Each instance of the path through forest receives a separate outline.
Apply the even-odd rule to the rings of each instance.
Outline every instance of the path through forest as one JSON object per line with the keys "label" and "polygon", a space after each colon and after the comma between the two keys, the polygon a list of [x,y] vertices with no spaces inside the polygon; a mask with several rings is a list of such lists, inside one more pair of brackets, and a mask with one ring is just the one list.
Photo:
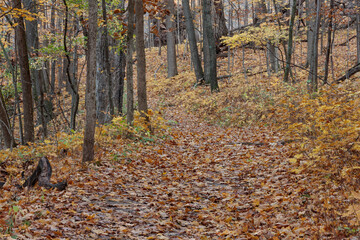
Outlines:
{"label": "path through forest", "polygon": [[[279,143],[280,139],[277,134],[265,128],[250,127],[241,129],[237,128],[223,128],[208,124],[173,107],[166,110],[164,114],[172,125],[171,136],[165,139],[141,144],[136,151],[128,149],[128,156],[117,163],[101,157],[111,150],[100,146],[98,152],[99,165],[90,165],[87,171],[74,171],[67,189],[63,192],[34,189],[17,193],[24,196],[19,204],[22,210],[17,221],[27,221],[32,224],[14,229],[14,233],[21,239],[43,239],[47,237],[62,239],[284,239],[329,237],[333,236],[325,226],[332,220],[323,210],[318,196],[316,183],[308,176],[292,173],[285,146]],[[240,144],[242,142],[265,143],[262,145]],[[114,149],[122,147],[113,145]]]}

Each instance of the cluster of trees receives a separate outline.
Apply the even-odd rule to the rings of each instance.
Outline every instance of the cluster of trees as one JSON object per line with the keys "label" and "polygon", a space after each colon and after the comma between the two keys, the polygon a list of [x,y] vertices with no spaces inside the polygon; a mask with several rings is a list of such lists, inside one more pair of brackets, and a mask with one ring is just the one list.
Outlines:
{"label": "cluster of trees", "polygon": [[[34,0],[13,0],[11,4],[4,2],[1,11],[1,56],[3,81],[0,85],[5,87],[0,90],[0,121],[4,146],[8,148],[14,147],[17,143],[24,144],[35,141],[35,126],[40,126],[38,136],[46,137],[49,131],[48,125],[57,121],[66,122],[67,128],[76,131],[78,122],[76,119],[80,100],[79,91],[81,77],[86,69],[86,115],[84,145],[84,161],[91,160],[93,156],[94,132],[96,121],[100,124],[108,123],[115,114],[123,114],[124,92],[126,88],[126,116],[129,126],[134,122],[134,91],[133,64],[137,65],[137,106],[144,119],[147,120],[146,72],[145,47],[158,47],[161,55],[161,45],[165,42],[167,46],[167,64],[168,78],[177,75],[177,55],[179,55],[176,44],[183,43],[190,48],[191,64],[195,73],[197,84],[209,84],[212,91],[219,91],[217,71],[217,55],[221,49],[222,37],[228,36],[226,43],[233,46],[259,48],[266,51],[268,72],[278,72],[283,69],[285,83],[291,81],[293,67],[301,67],[309,72],[308,82],[309,92],[317,91],[319,78],[328,83],[329,66],[336,29],[356,25],[357,57],[356,65],[348,70],[345,77],[339,78],[340,82],[360,70],[360,16],[358,12],[359,3],[355,0],[338,1],[330,0],[206,0],[199,1],[180,0],[133,0],[105,1],[89,0],[85,2],[73,0],[55,0],[38,2]],[[307,50],[307,61],[303,64],[297,64],[292,57],[296,44],[293,37],[297,35],[306,34]],[[318,75],[319,36],[326,36],[326,49],[325,70],[323,76]],[[62,100],[63,89],[71,96],[71,108],[67,109]],[[14,127],[19,138],[14,137]],[[22,80],[18,85],[18,74]],[[231,50],[226,56],[231,57]],[[80,60],[85,54],[85,61]],[[132,58],[136,52],[136,59]]]}

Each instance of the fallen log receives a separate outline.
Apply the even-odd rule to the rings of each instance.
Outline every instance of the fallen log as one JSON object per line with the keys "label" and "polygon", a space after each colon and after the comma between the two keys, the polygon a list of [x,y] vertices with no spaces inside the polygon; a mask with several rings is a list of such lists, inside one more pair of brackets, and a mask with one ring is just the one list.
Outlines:
{"label": "fallen log", "polygon": [[360,63],[357,64],[351,68],[347,70],[346,74],[334,81],[336,83],[340,83],[346,80],[347,79],[348,79],[355,74],[360,71]]}
{"label": "fallen log", "polygon": [[54,184],[51,183],[50,180],[52,173],[52,168],[49,161],[46,157],[42,157],[39,161],[37,166],[33,173],[27,179],[23,185],[19,186],[19,188],[32,187],[37,183],[40,186],[50,189],[56,188],[57,190],[61,191],[65,189],[67,185],[67,181],[65,181]]}

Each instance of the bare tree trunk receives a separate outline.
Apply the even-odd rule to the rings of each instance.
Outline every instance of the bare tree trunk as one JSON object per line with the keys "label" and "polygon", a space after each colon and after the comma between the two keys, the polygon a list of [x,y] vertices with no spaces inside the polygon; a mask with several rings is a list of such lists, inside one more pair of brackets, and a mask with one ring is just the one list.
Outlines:
{"label": "bare tree trunk", "polygon": [[189,0],[182,0],[182,5],[183,7],[186,24],[186,28],[190,47],[190,51],[192,63],[193,64],[196,77],[198,83],[201,83],[204,79],[204,74],[199,55],[197,46],[195,33],[193,21],[189,5]]}
{"label": "bare tree trunk", "polygon": [[103,25],[98,33],[99,42],[97,48],[97,73],[96,86],[97,118],[99,123],[103,124],[109,121],[114,113],[114,108],[112,100],[112,96],[111,92],[112,90],[111,77],[109,57],[108,36],[107,23],[106,8],[106,4],[105,0],[102,0],[102,15]]}
{"label": "bare tree trunk", "polygon": [[175,38],[174,31],[175,29],[173,20],[174,18],[174,0],[167,0],[167,8],[169,12],[170,13],[166,16],[166,20],[167,34],[166,32],[167,40],[167,61],[168,73],[167,77],[169,78],[174,76],[178,74],[177,69],[176,55],[175,42]]}
{"label": "bare tree trunk", "polygon": [[[324,83],[325,84],[327,84],[328,80],[327,82],[328,77],[329,67],[330,56],[332,47],[332,40],[333,22],[333,15],[332,17],[334,10],[334,0],[330,0],[330,16],[328,25],[327,40],[327,47],[325,64]],[[359,50],[358,48],[358,52],[359,54]]]}
{"label": "bare tree trunk", "polygon": [[318,0],[306,0],[306,24],[308,28],[307,35],[307,40],[308,38],[307,45],[307,66],[309,65],[312,58],[313,49],[314,45],[312,41],[313,38],[314,40],[314,31],[316,27],[316,1]]}
{"label": "bare tree trunk", "polygon": [[145,57],[144,34],[144,19],[143,15],[144,15],[143,0],[135,0],[136,24],[136,44],[137,66],[137,91],[139,111],[141,115],[148,123],[149,119],[147,115],[148,111],[147,101],[146,82],[146,66]]}
{"label": "bare tree trunk", "polygon": [[[34,141],[34,125],[33,106],[32,89],[32,85],[29,65],[28,52],[26,40],[25,28],[23,19],[22,15],[15,19],[15,23],[18,25],[15,28],[15,36],[17,48],[17,52],[19,57],[19,61],[21,77],[22,87],[23,102],[24,120],[24,141],[25,143]],[[13,7],[16,8],[21,9],[21,0],[13,0]]]}
{"label": "bare tree trunk", "polygon": [[284,78],[284,82],[289,82],[289,78],[291,59],[292,55],[293,39],[293,30],[295,17],[297,4],[296,5],[296,0],[293,0],[291,11],[291,16],[289,26],[289,31],[288,48],[286,58],[286,64]]}
{"label": "bare tree trunk", "polygon": [[67,39],[68,21],[68,17],[69,13],[68,6],[66,2],[66,0],[62,0],[65,7],[64,31],[63,39],[63,43],[65,55],[65,60],[64,71],[68,86],[69,87],[72,98],[71,107],[70,128],[74,131],[76,130],[76,118],[78,109],[79,101],[79,97],[77,84],[76,79],[72,79],[71,77],[70,70],[70,63],[71,63],[68,50],[67,47]]}
{"label": "bare tree trunk", "polygon": [[360,63],[360,1],[358,0],[356,0],[356,7],[357,5],[356,14],[356,25],[357,41],[357,63]]}
{"label": "bare tree trunk", "polygon": [[97,15],[98,7],[97,0],[88,0],[89,8],[89,24],[87,48],[86,59],[87,57],[87,67],[86,90],[86,95],[85,99],[86,103],[86,117],[84,137],[83,152],[83,157],[82,161],[85,162],[93,161],[94,157],[95,130],[96,118],[96,100],[95,102],[96,95],[95,91],[96,71],[96,49],[97,27]]}
{"label": "bare tree trunk", "polygon": [[14,144],[13,139],[12,132],[8,115],[6,109],[5,103],[3,97],[1,87],[0,90],[0,123],[2,131],[2,134],[4,138],[4,144],[6,148],[11,148],[13,145]]}
{"label": "bare tree trunk", "polygon": [[211,91],[219,91],[219,88],[217,80],[217,75],[216,52],[216,47],[215,40],[212,23],[211,10],[211,0],[203,0],[203,23],[204,45],[203,44],[204,51],[204,56],[205,82],[210,84]]}
{"label": "bare tree trunk", "polygon": [[308,79],[308,89],[310,93],[315,92],[317,91],[318,87],[317,70],[318,72],[318,39],[320,20],[321,0],[317,0],[316,7],[316,15],[314,28],[312,29],[313,33],[312,38],[307,40],[310,42],[312,46],[312,51],[310,55],[310,63],[309,61],[310,69]]}
{"label": "bare tree trunk", "polygon": [[130,127],[131,126],[133,125],[134,117],[134,99],[133,78],[133,47],[134,41],[133,37],[134,29],[134,10],[135,0],[129,0],[128,7],[128,21],[127,44],[126,65],[127,88],[127,123]]}

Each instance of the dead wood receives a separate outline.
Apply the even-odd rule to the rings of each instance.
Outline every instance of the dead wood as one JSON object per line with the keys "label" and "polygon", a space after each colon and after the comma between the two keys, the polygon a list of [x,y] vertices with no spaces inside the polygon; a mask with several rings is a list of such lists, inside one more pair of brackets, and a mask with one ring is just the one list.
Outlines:
{"label": "dead wood", "polygon": [[335,83],[340,83],[347,79],[348,79],[355,74],[360,71],[360,63],[357,64],[351,68],[346,71],[346,74],[336,80],[335,79]]}
{"label": "dead wood", "polygon": [[41,186],[50,189],[56,188],[57,190],[61,191],[65,189],[67,185],[67,181],[60,182],[56,184],[51,184],[50,180],[52,173],[52,168],[49,161],[46,157],[42,157],[39,161],[37,166],[33,173],[32,173],[30,177],[28,177],[24,184],[20,186],[20,188],[29,187],[33,187],[37,182],[39,186]]}

